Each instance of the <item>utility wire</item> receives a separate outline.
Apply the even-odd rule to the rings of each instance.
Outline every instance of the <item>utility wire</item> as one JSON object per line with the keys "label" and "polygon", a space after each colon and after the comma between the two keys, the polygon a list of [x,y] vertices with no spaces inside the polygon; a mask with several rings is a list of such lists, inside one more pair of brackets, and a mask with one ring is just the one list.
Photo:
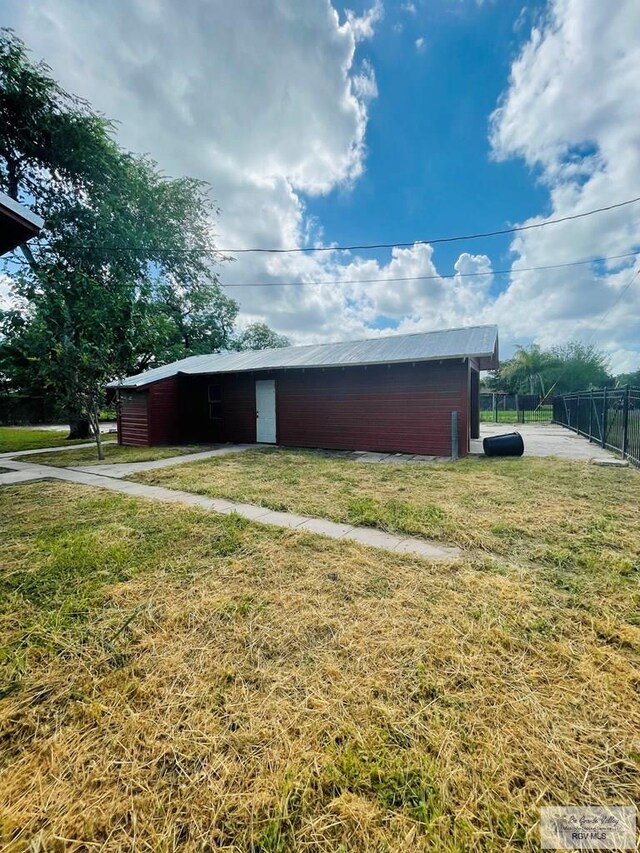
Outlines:
{"label": "utility wire", "polygon": [[521,232],[583,218],[599,213],[609,211],[639,202],[640,196],[625,201],[594,209],[581,213],[522,226],[470,234],[430,239],[420,239],[408,242],[368,244],[347,246],[302,247],[282,249],[269,248],[222,249],[218,250],[223,253],[237,254],[242,253],[263,253],[284,254],[322,251],[326,252],[337,251],[346,251],[372,249],[406,248],[416,245],[426,244],[430,245],[485,238]]}
{"label": "utility wire", "polygon": [[[458,278],[495,276],[510,275],[516,277],[522,273],[534,271],[545,271],[582,266],[639,256],[639,251],[608,256],[603,256],[561,263],[518,268],[503,269],[462,273],[408,276],[400,277],[381,277],[362,279],[336,279],[332,280],[324,279],[310,281],[254,282],[227,283],[217,282],[220,287],[229,288],[272,287],[286,287],[290,286],[303,287],[323,285],[342,285],[388,283],[436,280],[448,280]],[[19,261],[15,261],[25,265],[26,261]],[[217,286],[213,284],[204,286]]]}
{"label": "utility wire", "polygon": [[[283,254],[324,252],[335,252],[378,249],[409,248],[416,245],[432,245],[480,239],[523,232],[565,222],[577,220],[597,214],[617,209],[640,202],[640,196],[627,200],[576,214],[535,223],[490,231],[428,239],[418,239],[408,242],[362,244],[358,245],[282,248],[251,247],[247,248],[216,248],[215,253],[219,255],[228,255],[254,253]],[[136,247],[128,246],[83,244],[82,248],[104,249],[108,251],[137,251]],[[164,249],[160,247],[153,247],[152,252],[178,255],[204,251],[198,248],[186,249]]]}
{"label": "utility wire", "polygon": [[355,284],[420,281],[496,275],[518,274],[531,271],[551,270],[621,259],[638,256],[638,251],[622,254],[548,265],[525,267],[514,270],[508,269],[436,275],[423,275],[400,277],[384,277],[364,279],[323,280],[311,281],[236,283],[219,283],[226,288],[259,287],[303,286]]}

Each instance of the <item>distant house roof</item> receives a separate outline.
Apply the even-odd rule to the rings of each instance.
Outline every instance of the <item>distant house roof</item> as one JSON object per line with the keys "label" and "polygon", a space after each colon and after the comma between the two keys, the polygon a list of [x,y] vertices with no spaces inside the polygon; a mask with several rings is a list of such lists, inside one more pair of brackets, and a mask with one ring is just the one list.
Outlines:
{"label": "distant house roof", "polygon": [[43,219],[15,201],[4,193],[0,192],[0,255],[5,254],[32,237],[37,235],[45,223]]}
{"label": "distant house roof", "polygon": [[393,335],[363,340],[239,352],[227,352],[189,357],[110,384],[110,387],[140,388],[159,380],[181,374],[191,375],[229,373],[274,369],[291,369],[333,367],[426,361],[472,357],[477,359],[481,369],[495,369],[498,365],[498,331],[496,326],[486,325],[403,335]]}

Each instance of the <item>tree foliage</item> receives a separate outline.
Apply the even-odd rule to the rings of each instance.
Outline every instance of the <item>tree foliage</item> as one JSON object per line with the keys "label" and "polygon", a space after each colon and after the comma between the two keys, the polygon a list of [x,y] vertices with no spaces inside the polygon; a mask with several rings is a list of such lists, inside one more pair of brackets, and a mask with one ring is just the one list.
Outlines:
{"label": "tree foliage", "polygon": [[592,345],[587,345],[577,341],[545,351],[535,344],[528,347],[518,347],[513,357],[502,364],[500,368],[485,384],[490,390],[531,394],[539,393],[544,396],[550,393],[564,393],[592,388],[600,388],[613,384],[607,355]]}
{"label": "tree foliage", "polygon": [[289,346],[291,342],[288,338],[273,331],[267,324],[256,322],[247,327],[237,335],[234,341],[234,348],[240,350],[259,350],[284,347]]}
{"label": "tree foliage", "polygon": [[56,395],[72,423],[78,426],[96,412],[107,380],[189,355],[233,347],[238,304],[221,290],[214,267],[224,260],[214,246],[212,224],[217,212],[206,184],[193,178],[171,179],[162,174],[153,160],[124,151],[115,141],[113,124],[80,99],[64,91],[52,77],[49,67],[32,61],[23,43],[10,30],[0,30],[0,188],[17,201],[28,203],[46,221],[41,237],[10,257],[8,265],[19,307],[0,316],[0,369],[9,383],[23,391]]}

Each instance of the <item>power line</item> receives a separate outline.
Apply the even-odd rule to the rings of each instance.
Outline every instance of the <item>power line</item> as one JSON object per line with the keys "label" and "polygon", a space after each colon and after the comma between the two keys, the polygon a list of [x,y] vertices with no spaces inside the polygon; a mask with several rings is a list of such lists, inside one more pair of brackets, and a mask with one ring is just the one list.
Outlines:
{"label": "power line", "polygon": [[[324,285],[342,285],[409,282],[413,281],[450,280],[455,278],[497,276],[510,275],[516,277],[522,273],[534,271],[545,271],[582,266],[629,258],[638,256],[639,251],[609,256],[601,256],[592,258],[560,263],[527,267],[503,269],[462,273],[410,276],[398,277],[381,277],[362,279],[323,279],[311,281],[267,282],[212,283],[204,286],[220,286],[226,288],[272,287],[282,287],[291,286],[302,287]],[[20,261],[16,258],[16,262],[26,265],[26,261]]]}
{"label": "power line", "polygon": [[244,253],[268,253],[279,254],[300,253],[321,251],[325,252],[376,249],[405,248],[423,244],[440,244],[468,240],[472,240],[521,232],[583,218],[599,213],[609,211],[639,202],[640,196],[625,201],[594,209],[581,213],[522,226],[477,233],[429,239],[420,239],[409,242],[383,243],[342,246],[303,247],[282,249],[274,248],[257,248],[223,249],[217,250],[223,253],[237,254]]}
{"label": "power line", "polygon": [[313,281],[267,282],[219,283],[226,288],[261,287],[303,286],[379,283],[435,280],[482,276],[505,275],[510,274],[517,275],[521,273],[532,271],[551,270],[603,262],[637,256],[639,252],[632,252],[624,254],[594,258],[563,263],[519,268],[518,270],[508,269],[436,275],[424,275],[400,277],[384,277],[364,279],[319,280]]}
{"label": "power line", "polygon": [[[597,214],[617,209],[640,202],[640,196],[617,203],[567,216],[521,226],[469,234],[427,239],[418,239],[408,242],[362,244],[358,245],[282,248],[253,247],[247,248],[216,248],[215,253],[219,255],[227,255],[254,253],[283,254],[324,252],[335,252],[378,249],[409,248],[416,245],[432,245],[479,239],[518,233],[570,221],[574,221]],[[178,249],[174,248],[150,247],[152,252],[178,255],[183,254],[202,253],[205,248]],[[137,251],[136,247],[128,246],[84,244],[81,248],[100,249],[116,252]]]}

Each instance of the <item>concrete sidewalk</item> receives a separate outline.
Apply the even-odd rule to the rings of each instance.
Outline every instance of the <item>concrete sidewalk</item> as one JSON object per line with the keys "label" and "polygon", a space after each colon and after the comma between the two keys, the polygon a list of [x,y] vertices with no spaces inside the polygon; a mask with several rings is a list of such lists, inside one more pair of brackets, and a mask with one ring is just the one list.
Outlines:
{"label": "concrete sidewalk", "polygon": [[[95,487],[143,498],[201,508],[224,514],[235,513],[250,520],[269,525],[294,529],[392,551],[434,560],[450,559],[462,555],[461,550],[455,547],[444,546],[413,537],[399,536],[370,528],[360,527],[284,512],[277,512],[264,507],[202,496],[176,490],[121,480],[122,474],[113,477],[104,470],[112,466],[103,466],[98,473],[10,460],[2,465],[15,470],[0,475],[0,485],[13,485],[34,480],[53,479]],[[175,464],[184,461],[186,457],[174,457],[168,460],[157,460],[166,464]],[[224,449],[227,453],[235,451],[225,448],[207,452],[210,457]]]}
{"label": "concrete sidewalk", "polygon": [[[83,449],[95,447],[93,442],[89,441],[81,444],[72,444],[47,448],[41,448],[18,451],[11,451],[0,453],[0,459],[18,458],[19,457],[68,451],[68,450]],[[102,440],[102,446],[116,443],[117,439],[112,439]]]}
{"label": "concrete sidewalk", "polygon": [[203,460],[214,457],[226,455],[264,447],[262,444],[234,444],[225,445],[209,450],[143,462],[121,463],[81,466],[72,466],[71,470],[79,471],[85,473],[91,473],[116,478],[122,478],[138,472],[170,467],[174,465]]}

